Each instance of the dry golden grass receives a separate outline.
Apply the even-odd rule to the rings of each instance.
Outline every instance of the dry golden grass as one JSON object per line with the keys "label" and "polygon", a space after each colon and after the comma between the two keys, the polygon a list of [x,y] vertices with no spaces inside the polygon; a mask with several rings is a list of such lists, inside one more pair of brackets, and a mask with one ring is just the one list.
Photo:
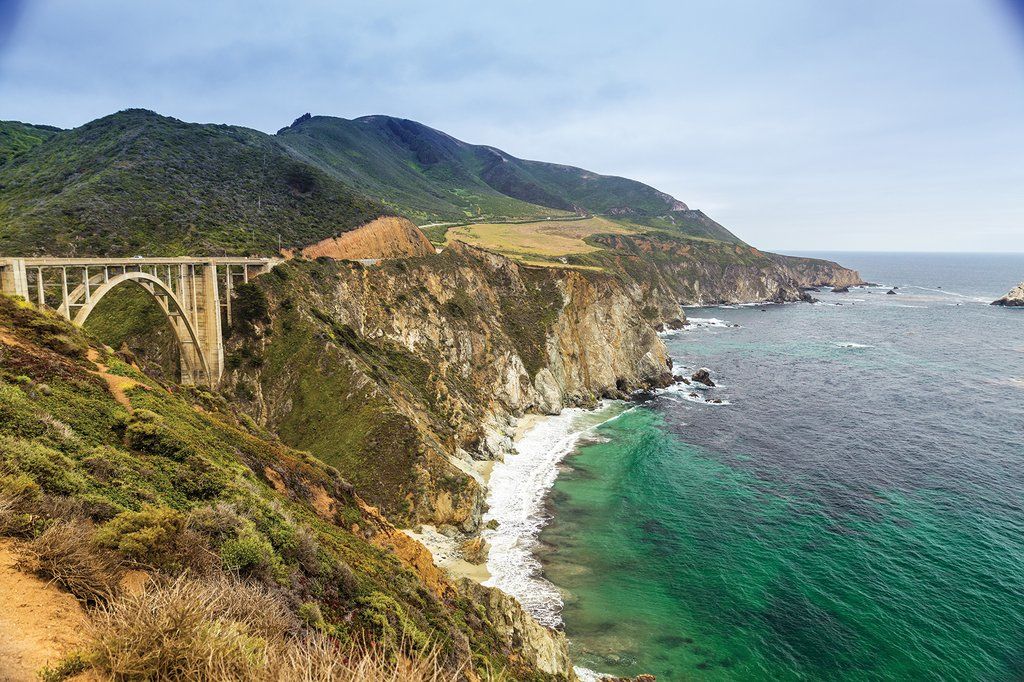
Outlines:
{"label": "dry golden grass", "polygon": [[462,677],[458,671],[443,671],[435,654],[406,657],[369,645],[342,645],[328,637],[303,633],[296,619],[281,599],[263,589],[226,578],[180,579],[165,583],[151,582],[144,591],[123,596],[97,609],[92,620],[90,661],[97,672],[116,681],[158,679],[173,682],[197,681],[308,682],[452,682]]}
{"label": "dry golden grass", "polygon": [[103,602],[112,598],[116,592],[123,570],[115,555],[96,546],[93,540],[94,533],[90,524],[82,520],[73,519],[54,522],[37,538],[28,543],[23,550],[23,567],[62,586],[78,598],[86,602]]}
{"label": "dry golden grass", "polygon": [[494,251],[529,264],[549,266],[553,263],[540,260],[593,252],[600,249],[584,242],[585,238],[595,234],[617,234],[638,232],[638,228],[633,228],[602,217],[593,217],[579,220],[555,220],[526,223],[487,223],[467,225],[450,228],[446,235],[446,243],[460,241]]}

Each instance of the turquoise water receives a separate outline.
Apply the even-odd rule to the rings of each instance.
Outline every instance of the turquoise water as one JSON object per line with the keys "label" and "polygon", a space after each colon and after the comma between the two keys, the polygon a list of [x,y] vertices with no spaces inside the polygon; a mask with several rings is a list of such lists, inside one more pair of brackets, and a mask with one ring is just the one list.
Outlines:
{"label": "turquoise water", "polygon": [[686,393],[658,395],[595,430],[568,458],[547,502],[552,519],[540,535],[544,575],[563,594],[563,622],[579,665],[625,676],[651,671],[661,680],[896,680],[901,679],[1014,680],[1024,676],[1024,311],[985,306],[1024,277],[1024,257],[843,255],[837,256],[872,281],[901,286],[897,296],[854,289],[851,294],[818,294],[823,304],[691,310],[691,319],[718,319],[735,326],[701,326],[666,341],[679,366],[707,366],[721,386],[707,393],[731,403],[720,406],[686,400]]}

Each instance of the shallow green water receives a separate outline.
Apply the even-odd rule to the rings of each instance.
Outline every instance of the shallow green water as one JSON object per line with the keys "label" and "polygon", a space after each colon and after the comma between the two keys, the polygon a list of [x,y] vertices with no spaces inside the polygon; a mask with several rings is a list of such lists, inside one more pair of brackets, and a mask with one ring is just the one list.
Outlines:
{"label": "shallow green water", "polygon": [[[742,327],[697,329],[669,342],[675,358],[685,364],[710,366],[723,385],[714,392],[733,404],[713,407],[664,395],[603,425],[569,457],[547,503],[553,517],[540,536],[544,574],[564,595],[563,619],[579,666],[616,674],[656,673],[659,679],[1008,680],[1024,678],[1024,343],[1024,317],[942,293],[907,295],[895,300],[883,297],[857,303],[857,310],[828,306],[698,311],[693,316],[720,316]],[[974,294],[966,282],[958,290],[961,297]]]}

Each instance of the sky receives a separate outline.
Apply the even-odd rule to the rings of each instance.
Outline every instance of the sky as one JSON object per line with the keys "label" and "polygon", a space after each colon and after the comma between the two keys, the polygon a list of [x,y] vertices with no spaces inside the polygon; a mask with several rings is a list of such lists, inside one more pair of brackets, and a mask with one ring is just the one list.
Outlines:
{"label": "sky", "polygon": [[139,106],[188,121],[239,124],[272,133],[305,112],[349,118],[378,112],[417,120],[469,142],[496,146],[518,157],[565,163],[646,182],[709,214],[752,244],[776,250],[1024,251],[1024,0],[687,0],[462,2],[454,0],[350,2],[346,0],[238,1],[0,0],[0,118],[72,127],[121,109]]}

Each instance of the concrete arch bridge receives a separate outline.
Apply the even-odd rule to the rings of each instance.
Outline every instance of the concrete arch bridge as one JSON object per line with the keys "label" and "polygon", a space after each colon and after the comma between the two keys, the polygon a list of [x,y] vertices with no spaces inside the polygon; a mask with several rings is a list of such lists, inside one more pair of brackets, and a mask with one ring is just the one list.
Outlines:
{"label": "concrete arch bridge", "polygon": [[224,369],[223,338],[224,320],[231,320],[233,287],[269,270],[280,260],[261,258],[45,258],[0,258],[0,291],[5,294],[19,296],[40,308],[52,308],[78,326],[83,326],[97,304],[114,288],[128,284],[141,287],[157,301],[168,320],[180,347],[182,383],[217,386]]}

